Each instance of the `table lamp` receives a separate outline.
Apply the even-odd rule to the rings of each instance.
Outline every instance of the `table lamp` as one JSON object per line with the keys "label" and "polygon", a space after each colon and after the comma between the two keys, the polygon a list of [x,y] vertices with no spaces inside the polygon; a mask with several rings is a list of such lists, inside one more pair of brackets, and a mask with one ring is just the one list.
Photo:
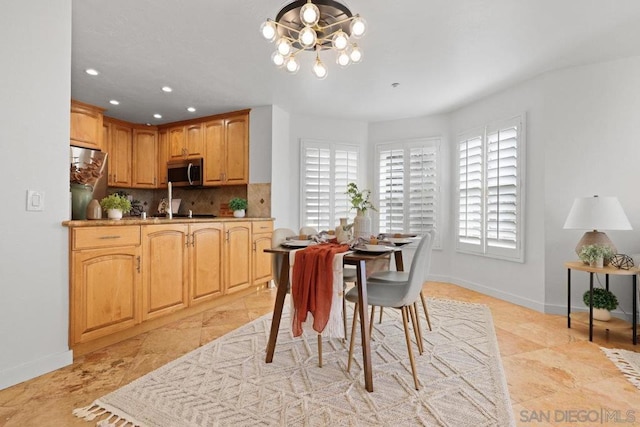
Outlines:
{"label": "table lamp", "polygon": [[566,229],[571,229],[594,230],[586,232],[576,246],[576,253],[579,255],[583,246],[593,244],[597,244],[609,246],[612,250],[614,254],[618,252],[612,242],[604,232],[597,230],[632,230],[631,225],[617,197],[600,197],[596,195],[591,197],[576,198],[569,213],[563,228]]}

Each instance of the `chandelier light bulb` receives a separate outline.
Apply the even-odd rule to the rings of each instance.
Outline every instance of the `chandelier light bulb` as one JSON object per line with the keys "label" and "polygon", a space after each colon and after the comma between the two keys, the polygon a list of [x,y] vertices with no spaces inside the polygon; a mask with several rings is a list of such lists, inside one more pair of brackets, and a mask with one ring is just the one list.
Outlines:
{"label": "chandelier light bulb", "polygon": [[277,50],[281,55],[286,56],[290,54],[291,52],[291,44],[288,40],[284,38],[280,38],[276,43],[276,46]]}
{"label": "chandelier light bulb", "polygon": [[307,26],[313,26],[317,24],[319,19],[320,13],[318,7],[309,0],[300,10],[300,18],[303,23]]}
{"label": "chandelier light bulb", "polygon": [[357,63],[359,63],[362,59],[362,52],[357,45],[354,44],[353,48],[350,54],[350,58],[352,62]]}
{"label": "chandelier light bulb", "polygon": [[278,52],[277,51],[272,54],[272,61],[277,67],[281,67],[284,65],[285,61],[285,57]]}
{"label": "chandelier light bulb", "polygon": [[347,34],[340,30],[340,31],[336,32],[332,39],[332,44],[333,48],[339,51],[341,51],[347,48],[348,44],[348,38]]}
{"label": "chandelier light bulb", "polygon": [[323,79],[327,77],[328,71],[326,67],[322,61],[320,60],[319,56],[317,56],[313,68],[313,72],[317,78],[322,80]]}
{"label": "chandelier light bulb", "polygon": [[316,44],[317,38],[316,32],[310,27],[306,27],[300,31],[299,37],[299,41],[302,46],[306,48],[311,48]]}
{"label": "chandelier light bulb", "polygon": [[349,65],[350,61],[350,58],[346,51],[342,51],[344,52],[340,52],[337,58],[337,64],[341,66],[341,67],[345,67]]}
{"label": "chandelier light bulb", "polygon": [[261,26],[261,33],[265,39],[271,42],[273,42],[275,39],[277,33],[276,29],[276,25],[273,21],[269,20],[266,20]]}
{"label": "chandelier light bulb", "polygon": [[285,60],[285,67],[288,72],[292,74],[294,74],[298,72],[299,68],[299,64],[293,56],[289,57]]}
{"label": "chandelier light bulb", "polygon": [[366,24],[365,20],[358,15],[352,20],[352,21],[350,26],[352,35],[357,38],[363,36],[366,31]]}

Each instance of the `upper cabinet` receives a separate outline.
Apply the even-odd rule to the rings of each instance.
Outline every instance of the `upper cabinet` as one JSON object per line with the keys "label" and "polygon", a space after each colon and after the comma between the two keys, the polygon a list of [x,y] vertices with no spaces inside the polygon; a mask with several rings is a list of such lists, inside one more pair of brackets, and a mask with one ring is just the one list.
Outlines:
{"label": "upper cabinet", "polygon": [[199,157],[203,157],[203,146],[202,123],[196,123],[182,126],[175,126],[168,129],[169,141],[169,149],[170,159],[177,159]]}
{"label": "upper cabinet", "polygon": [[102,139],[103,131],[103,113],[104,109],[86,104],[71,99],[70,122],[70,145],[99,150],[103,150],[106,148]]}
{"label": "upper cabinet", "polygon": [[116,187],[131,187],[132,179],[132,163],[131,159],[133,131],[131,127],[124,124],[118,121],[105,120],[105,125],[109,129],[104,132],[109,134],[106,145],[108,154],[108,185]]}
{"label": "upper cabinet", "polygon": [[158,188],[167,188],[168,177],[167,174],[167,163],[169,159],[169,143],[168,130],[164,129],[158,131],[157,158],[157,164]]}
{"label": "upper cabinet", "polygon": [[156,188],[157,182],[157,131],[153,129],[141,129],[133,128],[132,163],[133,167],[132,184],[133,188]]}
{"label": "upper cabinet", "polygon": [[208,121],[203,124],[204,134],[205,171],[203,184],[210,186],[247,184],[248,180],[249,136],[249,116],[248,111],[222,118]]}

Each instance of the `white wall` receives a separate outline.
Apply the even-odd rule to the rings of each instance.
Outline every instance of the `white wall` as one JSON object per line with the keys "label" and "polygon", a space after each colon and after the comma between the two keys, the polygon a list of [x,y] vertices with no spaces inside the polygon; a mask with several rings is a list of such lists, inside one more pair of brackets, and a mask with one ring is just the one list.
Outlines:
{"label": "white wall", "polygon": [[[545,301],[549,312],[565,313],[566,307],[566,272],[561,262],[576,258],[574,248],[584,231],[562,229],[574,198],[594,195],[617,196],[633,227],[632,231],[606,231],[620,253],[632,254],[640,252],[640,169],[638,165],[640,154],[640,56],[565,70],[550,74],[543,79],[541,89],[545,99],[544,108],[540,108],[542,138],[540,143],[545,145],[545,253],[546,262],[545,281]],[[631,279],[627,277],[611,279],[611,289],[617,296],[625,312],[631,314]],[[588,274],[574,271],[572,283],[572,306],[584,308],[581,296],[588,287]]]}
{"label": "white wall", "polygon": [[273,106],[252,107],[250,114],[250,126],[249,133],[250,137],[249,154],[249,183],[266,183],[271,182],[271,162],[267,161],[271,159],[272,137]]}
{"label": "white wall", "polygon": [[[71,47],[71,0],[33,0],[26,2],[5,2],[0,17],[0,55],[5,61],[0,70],[0,77],[3,82],[0,86],[0,114],[3,132],[0,178],[3,183],[3,205],[0,226],[0,388],[4,388],[71,363],[72,355],[68,348],[68,254],[67,231],[60,223],[69,217],[69,114]],[[43,212],[25,212],[27,188],[44,192],[45,203]]]}
{"label": "white wall", "polygon": [[291,202],[291,198],[295,191],[295,187],[290,176],[290,171],[293,165],[297,164],[297,159],[292,155],[290,145],[290,117],[288,113],[275,105],[272,114],[273,119],[272,126],[272,151],[271,162],[272,166],[271,189],[271,207],[272,215],[275,219],[274,224],[274,228],[288,228],[293,223],[297,213],[292,207]]}

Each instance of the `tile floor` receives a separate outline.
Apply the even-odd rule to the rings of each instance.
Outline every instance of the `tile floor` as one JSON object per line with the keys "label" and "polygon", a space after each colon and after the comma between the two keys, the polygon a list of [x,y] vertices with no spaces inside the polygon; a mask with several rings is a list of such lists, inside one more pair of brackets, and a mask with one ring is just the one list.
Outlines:
{"label": "tile floor", "polygon": [[[601,351],[599,346],[640,351],[631,344],[631,331],[609,332],[595,330],[593,343],[588,342],[588,327],[576,325],[567,330],[565,316],[547,315],[449,284],[428,282],[425,287],[426,296],[445,298],[486,304],[491,308],[517,425],[522,426],[549,426],[640,425],[640,391],[630,384]],[[71,413],[72,409],[85,406],[95,399],[200,346],[272,310],[275,291],[267,288],[222,307],[205,312],[80,357],[70,366],[0,391],[0,426],[89,426],[95,424],[75,418]]]}

